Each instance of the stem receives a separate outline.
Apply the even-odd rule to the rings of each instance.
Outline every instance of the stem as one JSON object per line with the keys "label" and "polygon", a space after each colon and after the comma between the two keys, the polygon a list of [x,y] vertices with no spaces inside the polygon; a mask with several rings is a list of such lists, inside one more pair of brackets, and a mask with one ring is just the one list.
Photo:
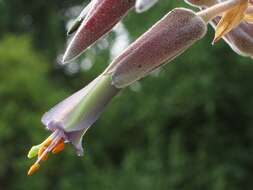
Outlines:
{"label": "stem", "polygon": [[87,128],[95,122],[101,113],[109,102],[109,101],[121,90],[116,88],[112,85],[111,76],[109,75],[101,75],[99,80],[86,96],[81,101],[71,115],[69,120],[64,128],[67,129],[73,128],[77,126],[81,123],[83,128]]}
{"label": "stem", "polygon": [[253,12],[253,6],[251,5],[250,7],[249,5],[246,11],[246,14],[252,14]]}
{"label": "stem", "polygon": [[217,4],[211,7],[201,11],[196,14],[201,17],[207,23],[211,20],[217,16],[218,16],[224,12],[234,7],[239,3],[245,0],[227,0],[227,1]]}

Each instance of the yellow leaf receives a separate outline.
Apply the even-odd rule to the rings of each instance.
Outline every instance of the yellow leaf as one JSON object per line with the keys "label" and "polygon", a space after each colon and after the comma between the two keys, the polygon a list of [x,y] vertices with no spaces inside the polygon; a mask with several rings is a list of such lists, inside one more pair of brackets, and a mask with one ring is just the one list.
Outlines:
{"label": "yellow leaf", "polygon": [[244,19],[246,21],[250,23],[253,23],[253,14],[245,14]]}
{"label": "yellow leaf", "polygon": [[246,10],[248,6],[248,2],[249,1],[245,0],[239,3],[234,7],[225,12],[222,17],[216,28],[215,35],[213,42],[214,43],[216,42],[226,34],[232,30],[234,28],[240,24],[244,17],[244,13]]}

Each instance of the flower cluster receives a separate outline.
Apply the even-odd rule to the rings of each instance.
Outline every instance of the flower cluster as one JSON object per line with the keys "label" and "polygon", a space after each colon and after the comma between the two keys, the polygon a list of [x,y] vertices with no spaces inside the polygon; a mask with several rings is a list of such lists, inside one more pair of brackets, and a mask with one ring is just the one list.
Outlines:
{"label": "flower cluster", "polygon": [[[44,141],[40,144],[32,147],[28,154],[28,158],[32,158],[37,156],[37,160],[28,171],[28,175],[32,175],[40,167],[40,162],[46,160],[50,153],[56,154],[64,149],[64,144],[70,142],[75,148],[78,155],[83,155],[82,140],[83,136],[88,129],[98,118],[112,98],[120,91],[134,82],[144,77],[157,68],[165,64],[170,62],[206,35],[208,22],[214,27],[215,31],[214,43],[223,38],[234,51],[241,55],[251,57],[253,56],[253,8],[252,1],[248,0],[185,0],[186,3],[199,8],[199,12],[195,12],[190,9],[182,8],[175,8],[169,12],[129,46],[117,57],[111,63],[105,70],[88,85],[63,101],[44,114],[42,121],[48,130],[52,131],[52,134]],[[64,54],[62,62],[67,63],[79,56],[83,52],[95,42],[109,32],[129,11],[135,7],[136,12],[142,12],[147,10],[157,3],[159,0],[92,0],[83,10],[70,27],[68,31],[68,35],[75,33]]]}

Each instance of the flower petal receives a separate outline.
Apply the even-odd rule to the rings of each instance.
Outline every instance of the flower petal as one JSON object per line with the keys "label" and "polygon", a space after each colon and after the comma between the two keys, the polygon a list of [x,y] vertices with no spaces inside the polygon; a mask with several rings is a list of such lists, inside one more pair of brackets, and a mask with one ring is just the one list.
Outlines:
{"label": "flower petal", "polygon": [[79,131],[69,132],[65,133],[67,138],[69,142],[71,142],[74,147],[75,147],[77,155],[80,156],[84,155],[83,154],[83,148],[82,143],[83,137],[86,132],[89,129],[84,129]]}
{"label": "flower petal", "polygon": [[244,17],[244,13],[246,10],[248,6],[248,2],[249,1],[245,0],[243,1],[242,1],[237,5],[224,13],[221,19],[216,28],[215,36],[213,42],[214,43],[216,42],[226,34],[232,30],[234,28],[239,25],[242,20]]}
{"label": "flower petal", "polygon": [[54,122],[57,123],[61,123],[63,126],[67,119],[70,114],[80,102],[90,91],[97,83],[100,79],[100,77],[98,77],[85,87],[72,95],[66,99],[55,106],[43,115],[41,120],[44,125],[48,127],[50,123]]}

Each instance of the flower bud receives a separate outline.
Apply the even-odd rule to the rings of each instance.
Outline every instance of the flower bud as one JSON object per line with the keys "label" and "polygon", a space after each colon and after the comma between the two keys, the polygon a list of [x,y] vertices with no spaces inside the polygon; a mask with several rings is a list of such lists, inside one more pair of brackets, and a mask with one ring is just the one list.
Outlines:
{"label": "flower bud", "polygon": [[134,6],[136,0],[92,0],[94,1],[86,17],[77,31],[70,43],[63,57],[63,62],[68,62],[72,60],[79,55],[84,51],[97,40],[107,33],[112,29],[115,24],[117,24],[128,11],[128,10]]}
{"label": "flower bud", "polygon": [[[242,21],[239,26],[230,31],[230,32],[223,37],[223,38],[226,42],[231,48],[234,51],[239,55],[253,58],[253,24],[249,23],[245,22],[247,21]],[[212,21],[212,25],[215,29],[215,27],[219,20],[219,18],[217,18]]]}
{"label": "flower bud", "polygon": [[170,12],[125,50],[120,56],[116,58],[106,72],[111,73],[113,85],[119,88],[122,88],[143,77],[150,73],[153,70],[167,62],[173,60],[174,58],[182,53],[194,43],[200,39],[205,35],[207,29],[206,24],[201,17],[197,16],[194,12],[188,9],[181,8],[177,8]]}

